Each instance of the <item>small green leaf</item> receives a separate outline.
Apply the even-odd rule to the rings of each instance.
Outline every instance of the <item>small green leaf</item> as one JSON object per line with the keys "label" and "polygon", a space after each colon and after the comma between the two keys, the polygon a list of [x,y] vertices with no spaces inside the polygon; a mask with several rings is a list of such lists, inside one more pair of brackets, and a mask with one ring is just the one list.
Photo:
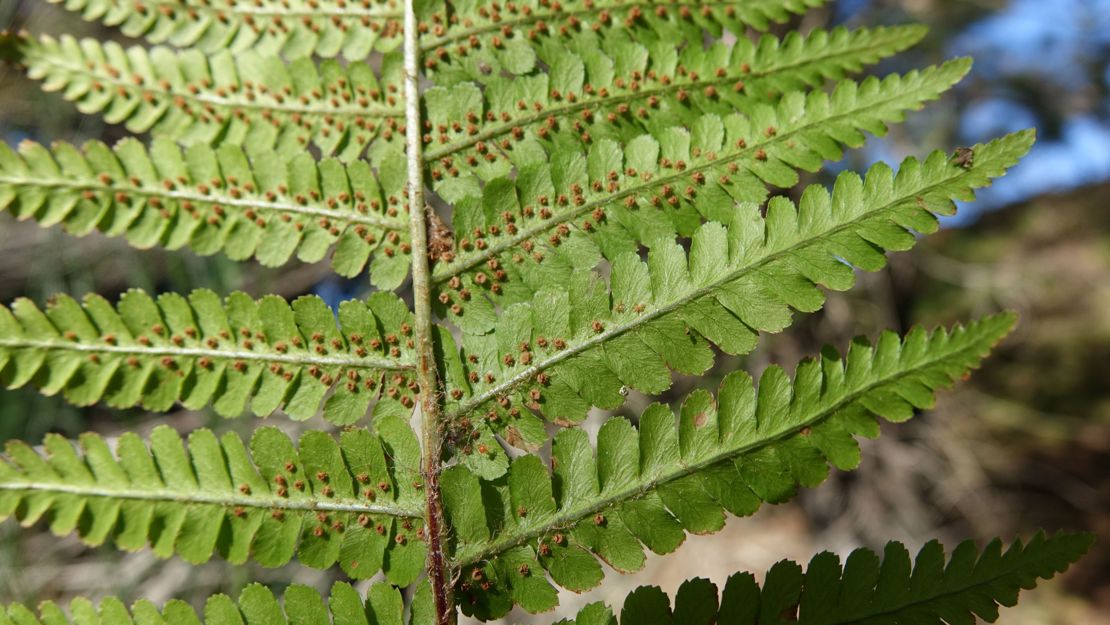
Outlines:
{"label": "small green leaf", "polygon": [[[113,537],[119,547],[134,551],[150,544],[161,558],[177,554],[197,564],[217,554],[239,564],[251,557],[265,566],[281,566],[296,553],[302,563],[323,569],[337,562],[356,580],[370,577],[383,568],[402,585],[420,571],[425,546],[417,538],[421,505],[420,486],[411,479],[411,469],[396,466],[405,456],[386,455],[386,442],[364,429],[346,430],[338,442],[326,432],[306,432],[298,449],[287,435],[272,427],[259,428],[252,437],[249,454],[239,437],[231,432],[218,439],[205,428],[190,433],[187,445],[175,431],[163,425],[152,431],[149,446],[131,433],[120,438],[114,455],[100,437],[89,433],[81,437],[80,452],[56,434],[45,439],[45,458],[23,443],[11,442],[6,449],[9,460],[0,460],[0,518],[14,515],[27,525],[52,512],[52,529],[59,534],[77,533],[88,544],[97,545]],[[395,451],[411,444],[399,423],[391,425],[389,449]],[[398,534],[405,533],[407,541],[397,542],[392,530],[397,520]]]}
{"label": "small green leaf", "polygon": [[[384,372],[402,376],[405,398],[412,392],[406,387],[413,349],[398,339],[409,320],[407,312],[379,297],[373,300],[385,316],[376,315],[365,303],[347,303],[341,329],[332,311],[318,296],[302,297],[291,305],[273,295],[256,301],[241,293],[232,293],[224,303],[211,291],[197,290],[187,299],[172,293],[153,298],[140,290],[126,291],[115,309],[99,296],[88,296],[82,305],[63,295],[56,298],[42,311],[27,299],[17,300],[10,309],[0,307],[0,320],[6,332],[0,343],[0,377],[11,387],[35,384],[46,394],[62,393],[72,402],[85,406],[102,400],[115,407],[141,406],[164,412],[178,403],[196,409],[211,403],[224,416],[238,416],[248,408],[261,417],[282,408],[294,418],[308,419],[319,411],[326,392],[333,392],[322,406],[324,416],[336,424],[350,425],[364,417],[370,404],[380,396]],[[61,333],[56,326],[76,328]]]}

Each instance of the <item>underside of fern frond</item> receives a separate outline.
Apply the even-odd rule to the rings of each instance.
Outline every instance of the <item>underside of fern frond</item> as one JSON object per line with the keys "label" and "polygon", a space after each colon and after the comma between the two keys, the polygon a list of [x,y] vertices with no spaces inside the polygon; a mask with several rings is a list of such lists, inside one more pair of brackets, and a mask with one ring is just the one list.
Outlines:
{"label": "underside of fern frond", "polygon": [[28,299],[17,300],[10,308],[0,307],[0,379],[9,389],[32,384],[48,395],[60,393],[79,406],[101,401],[119,409],[139,405],[149,410],[166,411],[178,402],[196,410],[210,403],[219,414],[235,417],[248,409],[262,417],[280,409],[295,419],[307,419],[321,411],[332,423],[351,424],[362,418],[376,399],[375,413],[393,414],[410,410],[414,403],[411,313],[399,298],[382,292],[364,301],[346,301],[340,306],[338,327],[334,312],[317,296],[302,297],[290,304],[275,295],[256,300],[235,292],[224,303],[212,291],[198,290],[186,297],[170,292],[155,299],[138,289],[125,293],[115,308],[101,296],[88,295],[82,304],[67,296],[57,295],[43,311]]}
{"label": "underside of fern frond", "polygon": [[859,465],[859,450],[853,436],[877,437],[877,417],[904,422],[918,409],[932,407],[934,392],[967,374],[1012,327],[1014,317],[1002,314],[950,332],[913,330],[901,341],[892,333],[885,333],[873,348],[857,340],[843,360],[827,350],[821,359],[802,362],[791,381],[780,367],[767,368],[756,387],[744,372],[727,375],[715,397],[702,390],[688,395],[677,417],[659,403],[645,410],[635,426],[620,417],[607,420],[598,432],[596,454],[583,430],[565,429],[554,438],[550,474],[535,455],[520,456],[501,479],[484,481],[462,466],[447,470],[443,478],[445,502],[457,539],[453,562],[462,572],[459,592],[463,609],[484,619],[501,616],[515,603],[534,613],[555,607],[556,591],[539,573],[545,569],[555,583],[579,593],[600,584],[603,574],[594,555],[619,571],[637,571],[645,562],[641,544],[658,553],[670,553],[683,542],[686,532],[704,534],[723,528],[726,513],[744,516],[754,513],[763,501],[778,503],[793,497],[796,484],[813,488],[827,477],[828,463],[847,471]]}
{"label": "underside of fern frond", "polygon": [[[0,625],[155,623],[221,625],[297,623],[451,625],[457,609],[482,619],[553,609],[559,587],[582,593],[602,582],[602,561],[621,573],[641,569],[647,550],[671,554],[689,535],[717,532],[731,515],[745,516],[861,463],[856,437],[877,437],[881,420],[904,422],[977,365],[1014,324],[1012,314],[989,316],[964,327],[858,339],[842,357],[830,348],[789,374],[772,364],[755,383],[745,371],[726,373],[717,392],[693,391],[676,410],[654,403],[637,418],[609,417],[592,441],[579,425],[593,409],[617,410],[631,389],[657,395],[671,387],[673,373],[702,375],[721,353],[747,355],[759,339],[824,306],[825,290],[847,290],[858,270],[879,271],[889,252],[905,250],[1027,153],[1034,133],[1020,132],[980,145],[838,176],[832,189],[811,185],[794,201],[777,194],[947,91],[969,71],[967,58],[900,75],[850,77],[919,41],[925,30],[914,26],[766,33],[824,0],[49,0],[147,42],[141,45],[0,32],[0,54],[85,112],[151,137],[143,142],[0,146],[0,211],[79,235],[100,232],[142,248],[186,249],[274,266],[325,259],[344,277],[367,273],[378,292],[331,308],[320,299],[128,292],[114,305],[98,295],[0,306],[0,384],[32,387],[82,406],[212,409],[223,416],[284,414],[301,421],[320,414],[342,432],[308,431],[295,440],[275,427],[258,427],[250,438],[156,427],[149,437],[47,436],[41,448],[10,442],[0,458],[0,515],[85,541],[187,559],[339,567],[353,580],[385,576],[363,596],[339,583],[329,597],[292,585],[281,600],[259,585],[209,599],[202,619],[184,603],[73,602],[68,616],[56,605],[0,607]],[[791,562],[774,566],[761,589],[747,573],[731,577],[722,593],[703,579],[685,583],[672,604],[658,589],[639,589],[626,600],[620,623],[727,624],[969,623],[975,615],[990,621],[1024,589],[1063,570],[1087,549],[1089,536],[1037,536],[1027,545],[959,546],[947,563],[938,543],[927,544],[912,567],[905,548],[890,544],[882,562],[871,552],[815,556],[806,572]],[[617,625],[610,609],[596,603],[578,613],[579,625]],[[398,587],[411,586],[423,573],[405,611]],[[392,293],[411,276],[411,304]],[[437,219],[442,200],[450,211],[451,229]]]}
{"label": "underside of fern frond", "polygon": [[43,456],[21,442],[9,442],[0,465],[0,518],[15,516],[26,526],[46,517],[54,534],[78,533],[84,542],[95,546],[111,539],[122,549],[137,550],[148,545],[163,559],[176,554],[193,563],[205,562],[214,552],[236,564],[251,559],[270,567],[286,564],[295,553],[301,563],[323,569],[338,563],[348,575],[361,580],[383,570],[391,582],[402,587],[413,582],[422,570],[425,557],[418,444],[410,427],[397,417],[384,416],[375,421],[375,433],[362,429],[345,430],[338,442],[328,433],[312,431],[302,435],[298,447],[280,430],[269,426],[255,431],[248,450],[233,432],[218,438],[206,428],[191,432],[187,449],[178,433],[164,426],[154,429],[148,444],[132,433],[111,442],[89,433],[79,439],[80,455],[71,443],[56,434],[46,437]]}
{"label": "underside of fern frond", "polygon": [[901,543],[888,543],[881,558],[870,550],[860,549],[851,553],[843,564],[837,555],[825,551],[811,559],[806,570],[794,562],[782,561],[769,570],[761,587],[750,572],[730,576],[720,593],[711,581],[699,578],[685,582],[678,589],[673,603],[658,587],[639,587],[626,598],[618,620],[611,609],[601,603],[589,604],[572,620],[560,621],[560,625],[632,625],[644,623],[748,625],[842,625],[872,623],[913,623],[921,625],[972,624],[977,618],[989,622],[997,621],[999,606],[1015,606],[1020,591],[1034,588],[1037,583],[1064,571],[1088,550],[1094,538],[1088,534],[1060,534],[1048,538],[1038,533],[1027,545],[1018,540],[1005,549],[997,538],[979,552],[971,541],[960,543],[946,562],[943,548],[936,540],[925,545],[912,562],[910,554]]}
{"label": "underside of fern frond", "polygon": [[[734,211],[728,226],[710,222],[695,229],[687,253],[669,237],[656,240],[645,261],[631,251],[613,258],[607,284],[582,266],[575,270],[547,258],[538,263],[514,251],[520,262],[491,263],[467,286],[460,282],[439,297],[469,314],[483,315],[482,298],[503,280],[505,293],[531,284],[537,291],[522,302],[507,306],[488,334],[465,334],[460,357],[445,349],[449,413],[473,424],[483,422],[504,438],[521,446],[540,445],[547,439],[537,413],[563,425],[580,422],[592,406],[614,409],[623,403],[622,386],[657,394],[671,385],[671,371],[702,374],[714,361],[711,344],[733,355],[751,351],[760,332],[779,332],[791,323],[791,309],[810,312],[822,307],[824,296],[817,284],[833,290],[847,290],[855,282],[852,267],[873,271],[885,266],[884,250],[906,250],[916,242],[912,231],[928,233],[938,228],[934,214],[953,214],[953,199],[972,199],[972,190],[988,184],[1026,153],[1034,136],[1024,131],[972,149],[977,158],[967,167],[938,152],[924,161],[904,160],[896,174],[885,164],[875,165],[863,180],[853,173],[841,174],[831,194],[819,185],[807,188],[798,206],[781,197],[770,201],[764,217],[756,204],[747,204]],[[487,457],[485,475],[499,470]],[[573,237],[557,248],[573,248]]]}

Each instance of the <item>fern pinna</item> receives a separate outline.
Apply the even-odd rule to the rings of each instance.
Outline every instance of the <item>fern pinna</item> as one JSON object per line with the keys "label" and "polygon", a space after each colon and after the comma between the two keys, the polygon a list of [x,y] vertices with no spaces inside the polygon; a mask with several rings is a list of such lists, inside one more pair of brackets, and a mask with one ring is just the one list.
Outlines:
{"label": "fern pinna", "polygon": [[[201,617],[184,603],[124,605],[116,599],[0,609],[0,624],[63,623],[453,623],[460,612],[483,620],[555,609],[558,587],[581,593],[600,585],[605,570],[637,571],[648,551],[673,553],[688,535],[719,531],[729,515],[748,515],[861,462],[856,437],[876,437],[880,418],[898,423],[931,406],[935,392],[967,374],[1013,326],[1012,314],[993,315],[962,326],[856,340],[842,356],[830,348],[790,372],[772,365],[755,381],[743,370],[726,374],[715,392],[695,390],[675,408],[653,403],[636,418],[608,417],[592,441],[578,425],[595,409],[617,410],[631,388],[652,396],[670,389],[674,374],[701,375],[714,366],[718,352],[741,355],[824,303],[824,291],[851,288],[856,270],[879,271],[888,252],[905,250],[1025,154],[1034,138],[1027,130],[959,151],[839,174],[831,188],[810,184],[792,200],[771,190],[786,189],[945,92],[969,70],[966,58],[900,75],[854,76],[923,37],[915,25],[754,36],[822,4],[821,0],[450,0],[227,0],[71,0],[62,5],[151,45],[129,45],[41,33],[5,34],[2,55],[82,110],[150,137],[116,143],[0,146],[0,206],[18,219],[123,238],[137,247],[183,248],[271,265],[325,259],[343,276],[368,275],[375,292],[332,309],[319,298],[128,291],[114,303],[94,294],[0,307],[0,376],[8,387],[31,385],[81,406],[212,409],[223,416],[284,414],[300,421],[321,413],[339,432],[307,431],[297,437],[263,426],[248,437],[156,428],[148,437],[48,436],[39,449],[12,441],[0,459],[0,516],[128,550],[149,548],[162,557],[338,567],[352,580],[378,579],[364,594],[341,582],[327,596],[293,585],[279,598],[260,585],[210,599]],[[758,586],[750,574],[737,573],[721,588],[691,579],[671,599],[654,587],[634,591],[620,608],[591,603],[575,623],[968,623],[1015,602],[1018,591],[1063,570],[1086,550],[1090,536],[1061,534],[1007,547],[961,545],[948,557],[932,542],[912,562],[904,547],[814,557],[806,570],[784,560]]]}

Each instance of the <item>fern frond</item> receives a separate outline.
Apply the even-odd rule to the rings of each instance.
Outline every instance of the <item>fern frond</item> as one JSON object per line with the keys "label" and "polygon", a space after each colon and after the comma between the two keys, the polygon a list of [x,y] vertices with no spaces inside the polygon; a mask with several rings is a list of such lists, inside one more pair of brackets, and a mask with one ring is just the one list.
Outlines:
{"label": "fern frond", "polygon": [[[750,572],[731,575],[720,594],[713,582],[699,578],[682,583],[676,594],[672,610],[669,598],[658,587],[639,587],[625,599],[619,622],[628,625],[645,623],[755,625],[790,624],[807,625],[844,625],[870,623],[910,623],[932,625],[997,621],[999,607],[1013,607],[1017,602],[1019,593],[1061,573],[1086,553],[1093,541],[1093,535],[1060,533],[1050,538],[1039,532],[1027,545],[1016,539],[1006,550],[997,538],[979,552],[971,540],[958,545],[946,562],[944,549],[936,540],[926,544],[911,563],[911,556],[904,545],[894,542],[887,544],[882,558],[866,548],[853,551],[843,564],[834,553],[824,552],[811,559],[805,572],[795,562],[781,561],[767,572],[761,589]],[[614,613],[601,603],[584,606],[575,619],[560,621],[561,625],[618,625]]]}
{"label": "fern frond", "polygon": [[47,0],[81,14],[84,19],[102,21],[105,25],[118,27],[122,33],[131,37],[144,37],[153,43],[165,43],[180,47],[191,47],[207,52],[222,50],[242,51],[251,49],[275,58],[280,52],[290,59],[314,54],[326,57],[341,55],[348,59],[360,60],[373,51],[387,52],[399,47],[401,40],[400,10],[388,0],[236,0],[218,4],[199,0]]}
{"label": "fern frond", "polygon": [[419,464],[418,445],[412,430],[398,417],[384,417],[375,424],[378,433],[358,428],[344,432],[338,442],[325,432],[311,431],[304,434],[297,449],[287,435],[272,426],[255,430],[248,451],[237,434],[228,433],[219,438],[206,428],[190,432],[187,449],[178,433],[163,425],[153,430],[148,444],[129,432],[114,442],[114,456],[107,441],[92,433],[79,438],[80,454],[63,436],[47,435],[41,455],[21,441],[9,441],[0,464],[0,519],[13,515],[26,527],[48,517],[51,531],[60,536],[76,532],[86,544],[98,545],[112,539],[120,548],[133,551],[149,546],[163,559],[177,554],[193,564],[209,560],[214,552],[236,564],[251,558],[268,567],[282,566],[294,556],[311,567],[326,568],[338,562],[348,574],[363,580],[383,569],[392,582],[403,585],[413,582],[421,570],[425,558],[421,527],[422,496],[414,468]]}
{"label": "fern frond", "polygon": [[68,36],[32,38],[21,34],[13,44],[30,77],[42,81],[45,91],[58,91],[86,114],[100,113],[110,123],[124,124],[133,132],[150,132],[190,144],[243,144],[252,155],[273,150],[286,157],[302,154],[309,143],[348,162],[356,158],[375,140],[384,146],[401,144],[402,105],[398,91],[399,71],[395,62],[385,63],[380,81],[366,62],[344,66],[332,59],[318,64],[306,57],[287,64],[279,57],[255,52],[233,55],[225,51],[206,56],[194,50],[178,52],[158,46],[152,49]]}
{"label": "fern frond", "polygon": [[371,402],[382,395],[374,413],[403,412],[413,405],[411,315],[404,303],[393,294],[375,293],[366,301],[349,300],[340,306],[338,327],[334,312],[317,296],[300,297],[291,304],[276,295],[256,300],[242,293],[232,293],[224,303],[212,291],[198,290],[185,297],[175,293],[162,294],[156,300],[138,289],[123,294],[116,308],[99,295],[87,295],[83,303],[58,294],[43,311],[28,299],[17,299],[10,308],[0,307],[0,379],[9,389],[32,384],[49,396],[60,392],[71,402],[83,406],[99,401],[121,408],[139,405],[158,412],[170,409],[177,402],[195,410],[209,403],[223,416],[237,416],[247,409],[262,417],[280,408],[295,419],[309,419],[323,407],[323,416],[335,424],[352,424],[364,416]]}
{"label": "fern frond", "polygon": [[100,142],[88,142],[81,151],[69,144],[57,143],[52,150],[32,142],[21,143],[18,153],[0,143],[0,207],[22,220],[32,219],[44,226],[63,225],[69,233],[81,236],[96,230],[112,236],[124,236],[134,247],[190,248],[203,255],[221,252],[238,261],[254,256],[265,266],[285,264],[295,253],[303,262],[319,262],[333,247],[332,266],[340,275],[353,276],[363,271],[372,253],[371,280],[383,289],[397,287],[407,274],[410,254],[407,223],[400,199],[403,176],[384,167],[382,184],[364,161],[345,166],[330,158],[318,162],[305,152],[288,160],[269,154],[249,159],[241,149],[228,143],[215,150],[200,144],[183,150],[167,139],[155,139],[149,150],[135,139],[124,139],[112,149]]}
{"label": "fern frond", "polygon": [[68,606],[68,617],[60,606],[50,600],[40,603],[36,612],[18,603],[0,607],[0,625],[126,625],[155,623],[169,625],[280,625],[307,623],[323,625],[415,625],[436,625],[430,587],[425,580],[416,585],[410,604],[406,607],[400,590],[388,583],[378,582],[369,586],[365,597],[349,583],[335,582],[326,598],[314,588],[298,584],[289,585],[282,596],[277,596],[263,584],[251,583],[244,588],[236,601],[223,594],[212,595],[206,602],[201,616],[185,601],[171,600],[162,609],[147,600],[139,600],[129,608],[117,597],[106,597],[96,605],[84,598],[75,599]]}
{"label": "fern frond", "polygon": [[[844,291],[854,284],[853,267],[875,272],[886,264],[883,252],[909,249],[917,241],[911,231],[930,233],[938,228],[934,214],[953,214],[952,199],[971,199],[975,188],[986,186],[1028,151],[1034,135],[1029,130],[972,148],[975,162],[962,164],[938,151],[922,162],[910,157],[894,172],[885,164],[874,165],[864,180],[852,172],[840,174],[831,194],[821,185],[807,187],[798,206],[782,196],[771,200],[763,217],[757,204],[740,205],[727,227],[710,221],[693,234],[688,253],[670,237],[655,241],[645,263],[636,252],[621,253],[612,261],[608,284],[587,270],[541,272],[550,261],[535,264],[530,258],[495,266],[503,272],[541,269],[523,281],[538,285],[531,300],[506,307],[488,335],[463,335],[462,360],[448,367],[449,414],[488,422],[507,440],[542,445],[547,436],[535,412],[563,425],[583,420],[591,406],[613,409],[623,404],[622,386],[657,394],[671,385],[671,370],[699,375],[714,363],[712,343],[728,354],[748,353],[755,345],[760,332],[779,332],[791,323],[792,309],[811,313],[823,305],[824,297],[817,285]],[[499,283],[496,271],[489,271],[449,295],[464,300],[462,290],[473,289],[462,316],[478,312],[484,289]],[[574,236],[554,249],[575,251]]]}
{"label": "fern frond", "polygon": [[491,79],[481,88],[473,82],[432,88],[425,93],[430,129],[425,133],[426,155],[435,189],[450,202],[476,190],[477,179],[486,180],[507,174],[513,166],[535,158],[537,149],[548,153],[577,144],[572,138],[591,137],[587,144],[607,139],[626,141],[648,130],[662,131],[673,126],[691,125],[704,113],[726,114],[751,110],[757,103],[775,101],[780,94],[837,79],[915,44],[924,34],[924,28],[910,26],[849,31],[840,27],[830,32],[818,29],[803,37],[792,31],[784,40],[766,34],[757,43],[742,37],[731,47],[719,42],[708,49],[691,46],[679,52],[672,46],[647,47],[633,42],[614,51],[615,58],[603,52],[598,41],[582,44],[580,51],[555,46],[543,55],[550,72],[521,77]]}
{"label": "fern frond", "polygon": [[[459,538],[453,559],[464,580],[495,579],[489,590],[470,584],[459,589],[481,619],[497,616],[514,602],[533,612],[549,609],[556,593],[544,579],[518,573],[521,563],[538,573],[542,566],[560,586],[579,592],[596,586],[604,575],[592,553],[620,572],[637,571],[645,561],[641,544],[658,553],[670,553],[684,541],[686,532],[704,534],[722,529],[727,512],[741,517],[754,513],[763,502],[779,503],[793,497],[796,485],[814,487],[826,479],[829,463],[844,471],[857,468],[861,456],[854,436],[878,437],[878,416],[897,423],[909,419],[916,409],[931,407],[936,390],[969,373],[1013,326],[1014,315],[1003,314],[949,331],[913,329],[901,342],[895,333],[884,333],[874,347],[857,339],[844,359],[827,349],[820,359],[801,362],[792,382],[782,368],[768,367],[755,388],[746,372],[731,373],[723,379],[716,398],[702,389],[687,396],[677,417],[661,403],[651,406],[639,417],[638,428],[623,418],[608,419],[598,431],[596,457],[585,431],[565,428],[553,438],[551,474],[536,455],[516,458],[504,479],[483,483],[463,466],[449,470],[442,481],[447,513]],[[521,585],[529,589],[525,596],[514,592]]]}
{"label": "fern frond", "polygon": [[[735,202],[762,202],[767,196],[767,184],[788,189],[798,183],[797,169],[815,171],[827,160],[839,160],[843,146],[856,147],[865,142],[864,132],[885,135],[886,125],[944,92],[968,71],[969,61],[958,60],[921,72],[840,83],[835,91],[791,92],[779,103],[757,105],[749,115],[701,116],[688,130],[673,126],[623,142],[599,140],[585,152],[553,136],[550,157],[542,150],[529,152],[528,160],[515,163],[519,173],[514,181],[502,177],[485,185],[477,195],[458,200],[453,215],[458,247],[435,265],[433,277],[450,299],[462,288],[486,294],[504,304],[529,299],[541,284],[560,284],[572,273],[595,266],[603,254],[610,259],[670,235],[692,236],[704,219],[729,223],[736,218]],[[448,316],[468,332],[488,332],[492,320],[476,297],[471,316]],[[503,266],[503,278],[473,285],[491,261]]]}

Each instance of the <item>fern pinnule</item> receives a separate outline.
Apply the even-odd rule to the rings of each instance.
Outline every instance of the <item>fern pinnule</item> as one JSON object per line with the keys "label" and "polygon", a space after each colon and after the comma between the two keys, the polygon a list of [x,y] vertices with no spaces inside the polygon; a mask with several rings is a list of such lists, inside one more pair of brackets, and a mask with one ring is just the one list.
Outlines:
{"label": "fern pinnule", "polygon": [[410,428],[395,417],[382,417],[376,425],[376,434],[360,428],[345,431],[338,441],[325,432],[306,432],[295,446],[288,436],[272,426],[255,430],[248,449],[234,432],[218,437],[206,428],[190,433],[187,448],[178,433],[163,425],[153,430],[148,443],[129,432],[114,442],[114,454],[104,438],[85,433],[79,440],[80,455],[61,435],[47,435],[42,455],[20,442],[10,442],[5,451],[8,461],[0,460],[0,518],[15,515],[24,526],[49,517],[51,531],[61,536],[76,532],[87,544],[98,545],[112,539],[121,549],[138,550],[148,546],[162,559],[176,554],[193,563],[205,562],[215,553],[235,564],[252,559],[267,567],[283,566],[295,555],[302,564],[324,569],[338,563],[354,579],[367,579],[382,570],[392,583],[403,586],[412,583],[423,568],[425,546],[421,540],[421,496],[417,477],[409,467],[419,461],[417,443]]}
{"label": "fern pinnule", "polygon": [[149,149],[134,139],[124,139],[111,148],[100,142],[89,142],[81,149],[61,142],[50,148],[24,141],[17,152],[0,144],[0,207],[22,220],[33,220],[44,226],[63,225],[70,234],[82,236],[96,230],[112,236],[123,236],[135,247],[189,248],[202,255],[221,252],[238,261],[253,257],[266,266],[285,265],[294,255],[303,262],[318,262],[332,249],[331,266],[339,275],[356,276],[369,264],[372,283],[384,288],[397,287],[407,274],[410,254],[406,216],[400,211],[399,190],[404,180],[384,169],[381,182],[364,161],[344,166],[331,158],[318,162],[305,153],[288,159],[269,153],[250,158],[238,147],[227,143],[216,150],[200,144],[183,150],[167,139],[154,139]]}
{"label": "fern pinnule", "polygon": [[234,55],[226,51],[207,56],[194,50],[176,51],[164,47],[146,48],[65,36],[60,37],[16,35],[13,44],[30,78],[41,81],[46,91],[58,91],[86,114],[101,113],[107,122],[123,124],[133,132],[148,132],[187,144],[242,145],[252,155],[274,151],[287,158],[302,154],[310,144],[345,161],[353,161],[376,142],[379,150],[400,146],[403,104],[398,93],[399,70],[394,63],[385,63],[378,75],[365,62],[345,66],[331,59],[317,63],[306,57],[287,64],[279,58],[252,51]]}
{"label": "fern pinnule", "polygon": [[67,400],[82,406],[102,401],[118,409],[140,405],[149,410],[167,411],[179,403],[196,410],[210,404],[220,415],[236,416],[248,409],[261,417],[280,409],[295,419],[308,419],[321,410],[332,423],[349,424],[360,420],[376,399],[378,412],[403,411],[413,406],[411,327],[411,312],[392,294],[378,293],[367,302],[349,301],[340,306],[338,328],[332,310],[317,296],[305,296],[290,303],[272,294],[257,301],[242,293],[233,293],[224,302],[212,291],[198,290],[185,297],[171,292],[155,299],[139,289],[126,292],[115,307],[102,297],[90,295],[81,303],[65,295],[56,296],[43,311],[28,299],[17,300],[10,308],[0,307],[0,380],[10,388],[34,384],[45,394],[63,393]]}
{"label": "fern pinnule", "polygon": [[339,55],[354,59],[363,58],[374,51],[387,52],[400,46],[400,12],[393,3],[382,0],[351,2],[343,0],[263,0],[215,4],[201,0],[46,0],[81,14],[87,20],[96,20],[118,28],[125,36],[145,38],[152,43],[194,48],[206,52],[229,50],[237,52],[252,49],[273,56],[280,53],[295,58],[315,53],[327,57]]}

